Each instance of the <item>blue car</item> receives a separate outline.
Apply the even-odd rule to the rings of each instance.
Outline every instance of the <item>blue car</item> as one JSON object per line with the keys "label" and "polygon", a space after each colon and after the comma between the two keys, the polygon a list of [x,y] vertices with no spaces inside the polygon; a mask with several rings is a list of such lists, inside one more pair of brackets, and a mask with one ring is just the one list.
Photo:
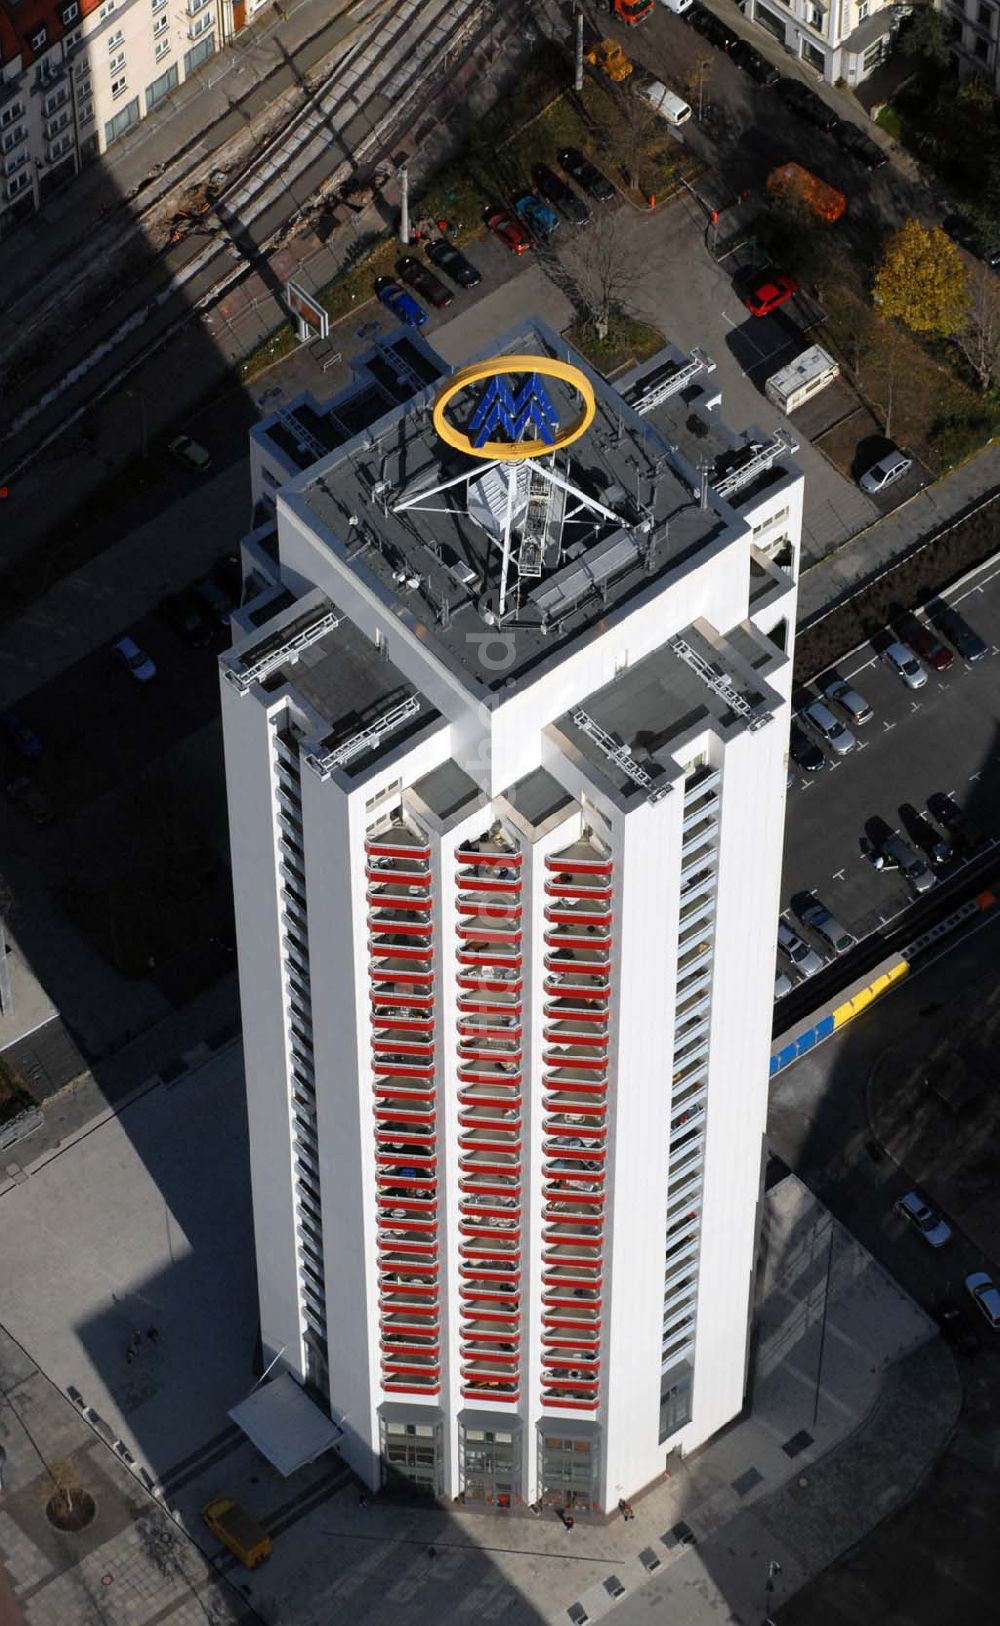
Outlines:
{"label": "blue car", "polygon": [[560,225],[560,219],[555,209],[541,199],[536,194],[529,191],[514,198],[513,205],[515,212],[532,233],[537,237],[544,239],[550,238]]}
{"label": "blue car", "polygon": [[42,740],[36,732],[13,712],[7,711],[0,714],[0,731],[17,754],[26,759],[36,758],[42,751]]}
{"label": "blue car", "polygon": [[426,324],[427,314],[414,297],[389,277],[378,277],[374,283],[377,299],[392,312],[401,323],[419,329]]}

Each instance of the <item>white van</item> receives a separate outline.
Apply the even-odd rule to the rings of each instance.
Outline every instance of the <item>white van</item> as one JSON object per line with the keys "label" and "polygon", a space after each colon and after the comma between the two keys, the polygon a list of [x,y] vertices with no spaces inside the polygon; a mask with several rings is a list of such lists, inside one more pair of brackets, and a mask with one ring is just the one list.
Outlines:
{"label": "white van", "polygon": [[639,94],[647,100],[656,113],[674,127],[680,126],[691,118],[691,107],[661,82],[655,80],[638,88]]}
{"label": "white van", "polygon": [[661,3],[673,12],[679,15],[684,13],[692,4],[694,0],[661,0]]}

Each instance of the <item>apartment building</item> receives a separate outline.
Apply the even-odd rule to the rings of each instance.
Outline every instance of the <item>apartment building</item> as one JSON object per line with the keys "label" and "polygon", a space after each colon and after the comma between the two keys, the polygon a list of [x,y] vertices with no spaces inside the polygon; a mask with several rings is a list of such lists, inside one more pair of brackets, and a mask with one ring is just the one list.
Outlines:
{"label": "apartment building", "polygon": [[866,79],[889,53],[896,30],[912,7],[900,4],[880,4],[878,0],[765,0],[747,0],[744,13],[770,31],[791,53],[807,63],[831,84],[843,79],[849,87]]}
{"label": "apartment building", "polygon": [[237,0],[0,0],[0,234],[44,205],[46,197],[68,183],[86,163],[97,158],[189,78],[248,20],[254,0]]}
{"label": "apartment building", "polygon": [[945,32],[956,68],[961,78],[965,79],[977,74],[988,80],[995,94],[1000,94],[1000,58],[998,54],[998,38],[1000,34],[1000,5],[991,0],[947,0],[940,7]]}
{"label": "apartment building", "polygon": [[457,374],[409,331],[374,342],[349,387],[325,404],[306,394],[250,431],[256,528],[243,547],[252,594],[235,617],[221,682],[242,1003],[261,1328],[265,1363],[304,1386],[340,1424],[342,1452],[371,1487],[405,1479],[428,1495],[501,1511],[539,1503],[584,1516],[611,1509],[726,1424],[743,1407],[761,1193],[802,489],[789,434],[727,429],[709,356],[668,348],[615,390],[539,320],[525,320]]}

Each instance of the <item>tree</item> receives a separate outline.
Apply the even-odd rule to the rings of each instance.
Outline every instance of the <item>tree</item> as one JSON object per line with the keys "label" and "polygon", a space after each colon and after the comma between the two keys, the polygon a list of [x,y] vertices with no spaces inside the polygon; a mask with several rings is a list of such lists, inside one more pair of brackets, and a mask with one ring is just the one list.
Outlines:
{"label": "tree", "polygon": [[915,7],[908,25],[901,32],[900,47],[904,55],[938,67],[946,67],[949,60],[949,51],[940,14],[929,3]]}
{"label": "tree", "polygon": [[628,299],[643,287],[645,280],[645,267],[636,257],[634,248],[624,240],[619,223],[613,215],[601,213],[585,232],[578,234],[565,257],[581,300],[600,340],[607,338],[612,317],[625,309]]}
{"label": "tree", "polygon": [[987,394],[1000,374],[1000,278],[987,266],[977,261],[968,273],[969,303],[965,324],[955,337],[958,347],[975,374],[982,393]]}
{"label": "tree", "polygon": [[952,335],[963,326],[969,302],[969,293],[964,265],[958,249],[939,227],[924,227],[918,220],[910,219],[887,240],[874,284],[874,299],[886,317],[895,317],[916,332]]}

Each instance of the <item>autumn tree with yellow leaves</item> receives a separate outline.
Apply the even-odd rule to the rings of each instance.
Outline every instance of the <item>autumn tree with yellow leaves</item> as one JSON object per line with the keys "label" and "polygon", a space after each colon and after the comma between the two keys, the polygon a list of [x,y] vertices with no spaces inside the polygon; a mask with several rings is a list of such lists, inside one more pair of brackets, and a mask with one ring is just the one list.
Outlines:
{"label": "autumn tree with yellow leaves", "polygon": [[962,258],[956,246],[938,226],[927,227],[911,218],[887,240],[874,284],[874,297],[884,316],[896,318],[915,332],[950,336],[959,331],[965,323],[970,301],[968,281]]}

